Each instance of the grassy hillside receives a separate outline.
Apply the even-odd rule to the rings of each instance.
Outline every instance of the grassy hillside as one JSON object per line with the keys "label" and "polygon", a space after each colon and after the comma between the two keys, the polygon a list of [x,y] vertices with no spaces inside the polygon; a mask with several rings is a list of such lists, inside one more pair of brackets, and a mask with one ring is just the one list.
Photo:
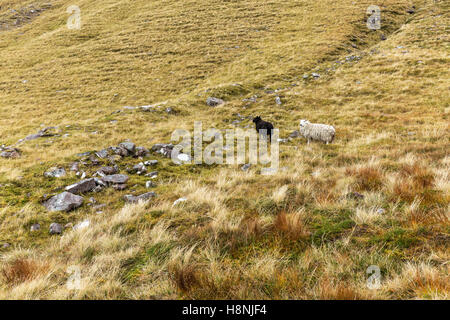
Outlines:
{"label": "grassy hillside", "polygon": [[[58,135],[18,143],[20,159],[0,159],[0,298],[115,299],[412,299],[449,298],[449,203],[450,198],[449,79],[449,3],[429,0],[340,1],[210,1],[80,0],[82,30],[69,30],[66,26],[68,1],[6,1],[0,4],[0,144],[10,145],[46,127],[57,126]],[[250,118],[256,114],[274,123],[283,139],[298,129],[299,119],[335,125],[337,133],[334,144],[307,143],[298,137],[280,143],[280,170],[275,176],[262,176],[258,165],[243,173],[239,166],[176,165],[156,153],[144,159],[157,159],[156,198],[144,203],[124,204],[123,195],[146,193],[146,177],[130,174],[129,189],[122,191],[111,189],[85,195],[85,205],[69,213],[48,212],[41,202],[81,178],[68,170],[72,162],[80,160],[78,153],[103,149],[128,139],[143,146],[170,142],[171,133],[178,128],[193,130],[194,121],[202,121],[204,128],[232,129],[236,119],[240,128],[253,127]],[[65,229],[62,235],[49,235],[50,223],[75,224],[88,219],[91,226],[82,230]],[[368,290],[366,269],[372,264],[381,268],[382,280],[379,290]],[[381,7],[381,29],[376,31],[366,28],[368,5]],[[69,290],[66,285],[73,265],[81,269],[81,290]],[[69,175],[58,179],[44,177],[44,172],[55,165],[65,167]],[[121,173],[141,160],[126,157],[118,163]],[[225,99],[226,103],[213,109],[205,104],[209,96]],[[156,104],[156,112],[124,108]],[[81,168],[90,176],[99,168],[87,164]],[[87,203],[90,197],[103,206],[100,210]],[[183,196],[188,200],[174,207],[173,202]],[[31,225],[39,223],[42,230],[30,232]],[[257,95],[255,103],[244,100]],[[363,199],[348,197],[357,192]]]}

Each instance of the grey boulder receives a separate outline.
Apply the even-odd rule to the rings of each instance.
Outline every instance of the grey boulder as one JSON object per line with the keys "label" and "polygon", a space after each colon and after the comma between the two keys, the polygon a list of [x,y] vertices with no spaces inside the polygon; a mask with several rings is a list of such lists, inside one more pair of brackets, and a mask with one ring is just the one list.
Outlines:
{"label": "grey boulder", "polygon": [[57,223],[52,223],[50,226],[49,232],[53,235],[54,234],[60,234],[62,233],[62,229],[63,229],[62,225]]}
{"label": "grey boulder", "polygon": [[108,175],[104,177],[101,178],[102,181],[108,185],[113,184],[124,184],[128,181],[129,177],[127,175],[121,174],[116,174],[112,175]]}
{"label": "grey boulder", "polygon": [[65,188],[65,191],[69,192],[73,194],[80,194],[89,192],[93,190],[96,186],[95,179],[91,178],[90,179],[86,179],[78,182]]}
{"label": "grey boulder", "polygon": [[69,211],[79,207],[82,205],[84,200],[82,196],[75,195],[69,192],[64,192],[54,196],[45,202],[44,201],[44,206],[50,211]]}

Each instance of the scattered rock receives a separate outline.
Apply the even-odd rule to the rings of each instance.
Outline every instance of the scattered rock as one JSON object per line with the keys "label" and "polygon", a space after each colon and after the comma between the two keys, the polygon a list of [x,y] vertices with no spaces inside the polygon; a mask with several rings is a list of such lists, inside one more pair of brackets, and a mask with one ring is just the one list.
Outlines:
{"label": "scattered rock", "polygon": [[115,174],[113,175],[108,175],[102,178],[101,180],[108,185],[115,184],[124,184],[128,181],[129,177],[127,175],[121,174]]}
{"label": "scattered rock", "polygon": [[99,151],[98,151],[95,153],[97,157],[102,158],[100,159],[104,159],[108,157],[109,155],[109,150],[107,149],[103,149]]}
{"label": "scattered rock", "polygon": [[361,194],[357,192],[352,192],[348,193],[346,197],[349,199],[357,200],[361,200],[364,199],[364,195]]}
{"label": "scattered rock", "polygon": [[144,163],[141,162],[141,163],[134,165],[132,169],[130,169],[130,172],[135,173],[137,173],[139,175],[144,173],[148,171],[147,170],[144,164]]}
{"label": "scattered rock", "polygon": [[296,138],[300,137],[300,132],[297,130],[293,131],[289,136],[291,138]]}
{"label": "scattered rock", "polygon": [[381,34],[380,36],[380,40],[384,41],[388,38],[383,34]]}
{"label": "scattered rock", "polygon": [[0,156],[1,157],[8,159],[15,159],[20,158],[21,154],[21,152],[18,148],[4,147],[6,148],[1,147],[0,150],[1,151]]}
{"label": "scattered rock", "polygon": [[54,136],[58,133],[56,132],[58,128],[56,127],[47,127],[39,131],[38,132],[38,133],[30,135],[24,138],[23,141],[27,141],[34,140],[41,137],[47,137]]}
{"label": "scattered rock", "polygon": [[37,224],[33,224],[30,228],[31,233],[32,232],[38,231],[42,228],[41,227],[39,223],[35,223]]}
{"label": "scattered rock", "polygon": [[275,99],[275,101],[277,105],[281,105],[282,103],[281,99],[278,95]]}
{"label": "scattered rock", "polygon": [[147,148],[140,146],[135,148],[135,155],[138,157],[146,157],[150,152]]}
{"label": "scattered rock", "polygon": [[179,204],[179,203],[186,202],[187,200],[187,199],[183,197],[181,198],[180,198],[175,201],[174,202],[172,206],[174,207],[175,206]]}
{"label": "scattered rock", "polygon": [[380,207],[377,211],[378,214],[384,214],[385,213],[385,209],[381,208]]}
{"label": "scattered rock", "polygon": [[312,73],[311,75],[313,76],[311,77],[318,78],[320,77],[320,74],[316,73]]}
{"label": "scattered rock", "polygon": [[70,167],[70,171],[77,172],[79,171],[79,162],[75,162],[73,163],[72,163]]}
{"label": "scattered rock", "polygon": [[154,172],[151,172],[145,175],[146,177],[155,178],[158,176],[158,172],[156,171],[152,171]]}
{"label": "scattered rock", "polygon": [[51,235],[57,234],[61,234],[63,229],[62,225],[58,223],[52,223],[50,226],[50,227],[49,231]]}
{"label": "scattered rock", "polygon": [[2,246],[3,249],[6,249],[10,247],[11,245],[8,243],[4,243]]}
{"label": "scattered rock", "polygon": [[127,185],[125,184],[116,184],[112,186],[115,190],[120,191],[122,191],[126,189],[127,187]]}
{"label": "scattered rock", "polygon": [[127,141],[125,142],[123,142],[119,144],[119,147],[125,148],[129,153],[134,154],[136,150],[136,147],[134,143]]}
{"label": "scattered rock", "polygon": [[251,165],[252,164],[244,164],[241,168],[242,171],[248,171],[250,169]]}
{"label": "scattered rock", "polygon": [[208,97],[206,102],[208,106],[213,107],[215,107],[221,105],[225,103],[224,100],[218,98],[212,97]]}
{"label": "scattered rock", "polygon": [[119,171],[117,166],[111,167],[113,166],[104,166],[106,167],[102,167],[96,172],[100,173],[103,173],[105,175],[112,175],[118,173],[118,171]]}
{"label": "scattered rock", "polygon": [[131,203],[135,203],[140,201],[144,201],[150,199],[157,196],[155,192],[147,192],[149,193],[145,193],[138,196],[129,195],[125,195],[124,198],[125,201]]}
{"label": "scattered rock", "polygon": [[53,167],[44,173],[45,178],[46,177],[53,178],[58,178],[66,176],[66,172],[64,168],[60,167]]}
{"label": "scattered rock", "polygon": [[83,204],[83,197],[73,194],[69,192],[63,192],[63,193],[53,196],[49,200],[45,201],[43,205],[50,211],[66,211],[66,212],[79,207]]}
{"label": "scattered rock", "polygon": [[147,181],[145,185],[147,189],[148,188],[151,188],[156,187],[155,183],[152,181]]}
{"label": "scattered rock", "polygon": [[148,160],[150,161],[146,161],[143,163],[147,166],[154,166],[158,164],[158,161],[156,160]]}
{"label": "scattered rock", "polygon": [[89,178],[91,179],[86,179],[69,186],[67,186],[64,190],[73,194],[80,194],[89,192],[93,190],[96,186],[95,179],[93,178]]}
{"label": "scattered rock", "polygon": [[156,144],[152,146],[152,151],[156,153],[160,154],[167,158],[170,158],[171,156],[172,151],[174,147],[174,145],[172,144]]}

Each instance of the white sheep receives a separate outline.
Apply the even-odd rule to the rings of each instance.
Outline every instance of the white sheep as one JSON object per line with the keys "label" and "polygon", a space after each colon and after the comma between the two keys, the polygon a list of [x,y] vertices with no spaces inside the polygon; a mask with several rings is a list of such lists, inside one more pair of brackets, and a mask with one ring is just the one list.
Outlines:
{"label": "white sheep", "polygon": [[316,140],[324,142],[327,144],[333,142],[335,135],[335,129],[333,126],[322,124],[317,124],[311,123],[306,120],[300,120],[300,133],[303,137],[307,139],[308,143],[312,140]]}

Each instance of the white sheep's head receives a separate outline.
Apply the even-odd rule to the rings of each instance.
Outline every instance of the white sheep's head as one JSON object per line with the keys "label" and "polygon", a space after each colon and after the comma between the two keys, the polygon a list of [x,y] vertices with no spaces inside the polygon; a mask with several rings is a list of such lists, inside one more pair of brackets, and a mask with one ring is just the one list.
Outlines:
{"label": "white sheep's head", "polygon": [[301,120],[300,121],[300,127],[303,127],[310,123],[309,121],[303,119]]}

